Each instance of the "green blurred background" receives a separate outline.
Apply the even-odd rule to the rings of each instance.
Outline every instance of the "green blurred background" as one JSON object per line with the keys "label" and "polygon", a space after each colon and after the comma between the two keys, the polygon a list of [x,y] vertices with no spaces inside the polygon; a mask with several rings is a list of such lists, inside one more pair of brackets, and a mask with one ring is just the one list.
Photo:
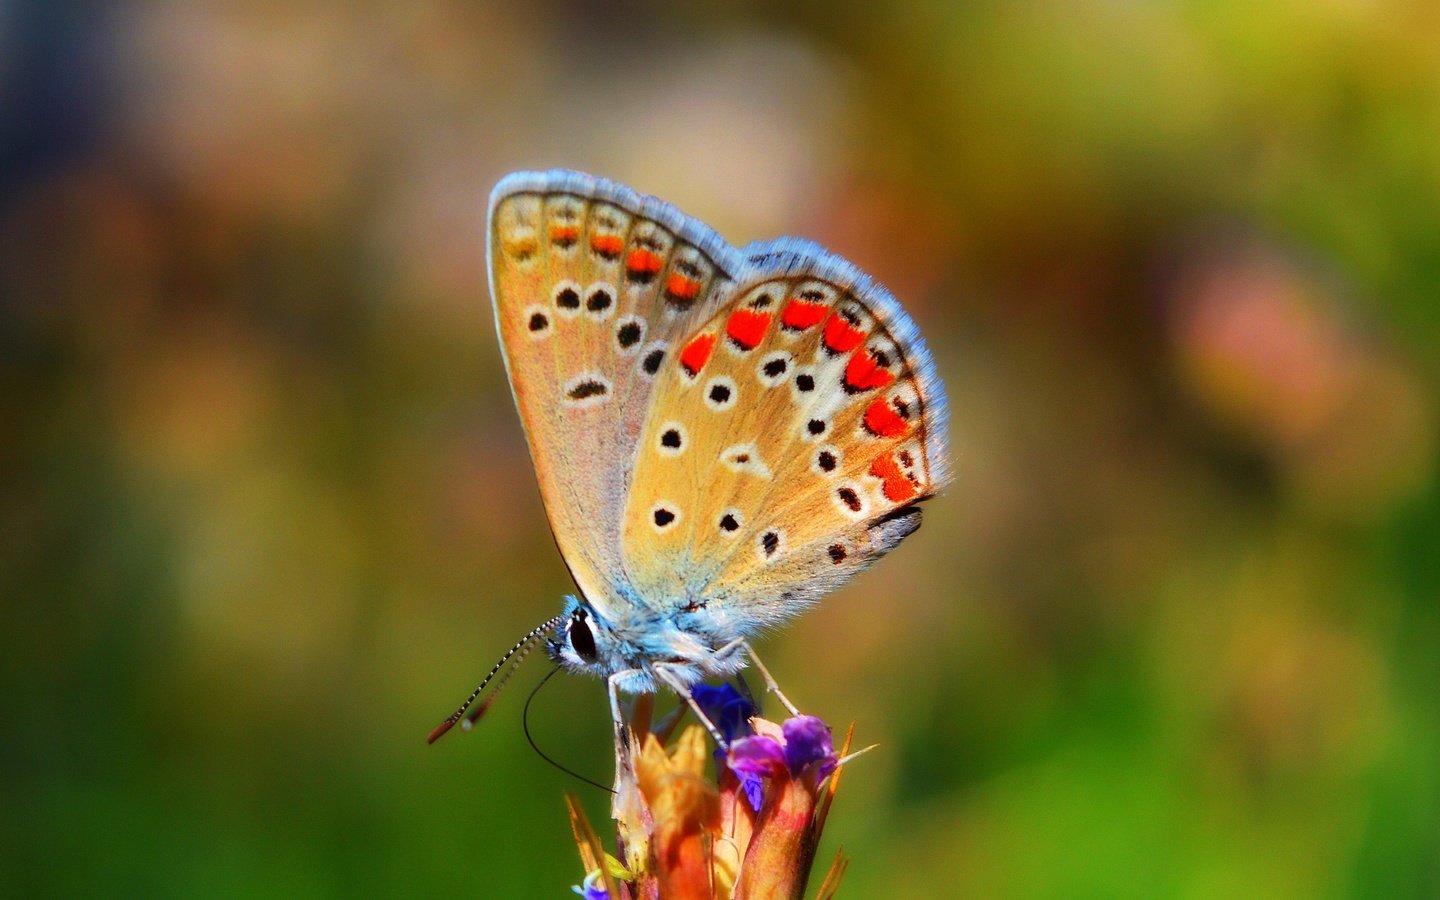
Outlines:
{"label": "green blurred background", "polygon": [[[1440,6],[1358,0],[817,3],[351,3],[334,3],[0,2],[0,670],[6,675],[0,745],[0,891],[10,896],[564,896],[580,874],[560,795],[579,790],[598,819],[607,800],[537,760],[519,731],[523,693],[547,668],[533,663],[479,731],[426,748],[423,737],[521,631],[554,612],[570,585],[548,532],[489,322],[481,234],[487,191],[508,170],[566,165],[621,179],[703,218],[736,243],[788,233],[817,238],[891,285],[929,337],[952,398],[957,479],[903,549],[763,647],[769,665],[801,704],[883,746],[851,771],[821,854],[847,848],[849,897],[1440,897]],[[536,699],[531,725],[550,753],[603,781],[608,770],[607,718],[599,683],[559,678]]]}

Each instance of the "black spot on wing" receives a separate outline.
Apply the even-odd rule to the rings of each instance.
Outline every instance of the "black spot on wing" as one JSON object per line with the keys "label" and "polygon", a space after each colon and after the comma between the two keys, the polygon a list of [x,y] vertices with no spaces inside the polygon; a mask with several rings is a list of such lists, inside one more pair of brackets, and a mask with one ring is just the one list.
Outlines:
{"label": "black spot on wing", "polygon": [[773,556],[777,552],[780,542],[780,538],[777,532],[771,531],[766,531],[762,537],[761,544],[764,552],[767,557]]}
{"label": "black spot on wing", "polygon": [[622,324],[616,329],[616,340],[621,348],[628,348],[639,342],[642,336],[642,325],[638,322],[630,321]]}
{"label": "black spot on wing", "polygon": [[568,396],[573,400],[580,400],[603,395],[608,392],[608,387],[602,382],[591,379],[582,381],[568,390]]}

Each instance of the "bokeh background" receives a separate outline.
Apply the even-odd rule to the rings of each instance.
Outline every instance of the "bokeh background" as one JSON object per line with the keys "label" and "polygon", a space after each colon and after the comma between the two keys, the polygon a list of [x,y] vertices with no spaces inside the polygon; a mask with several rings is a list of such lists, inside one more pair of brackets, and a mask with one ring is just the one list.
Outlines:
{"label": "bokeh background", "polygon": [[[570,585],[547,529],[489,321],[481,238],[487,191],[507,170],[565,165],[605,174],[671,200],[739,243],[791,232],[827,243],[893,287],[929,337],[952,397],[957,480],[901,551],[763,647],[770,665],[801,704],[881,745],[848,778],[821,854],[850,852],[846,897],[1436,897],[1440,883],[1440,7],[1374,0],[1002,0],[772,5],[756,2],[97,2],[0,2],[0,665],[0,887],[7,896],[563,896],[580,875],[560,795],[576,789],[600,819],[606,798],[545,765],[525,746],[519,710],[546,665],[532,665],[479,731],[427,748],[422,738],[518,634],[555,610]],[[607,719],[599,683],[559,678],[536,699],[530,721],[540,745],[579,771],[608,777]]]}

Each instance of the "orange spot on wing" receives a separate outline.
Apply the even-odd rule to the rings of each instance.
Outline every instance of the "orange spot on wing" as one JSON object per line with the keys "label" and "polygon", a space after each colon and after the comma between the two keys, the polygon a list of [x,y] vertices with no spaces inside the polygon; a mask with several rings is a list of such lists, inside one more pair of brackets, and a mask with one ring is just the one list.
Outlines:
{"label": "orange spot on wing", "polygon": [[579,226],[572,224],[557,224],[552,227],[550,231],[551,242],[569,245],[576,241],[579,234]]}
{"label": "orange spot on wing", "polygon": [[679,357],[679,362],[692,378],[707,364],[712,353],[717,337],[715,333],[702,333],[691,339],[682,350]]}
{"label": "orange spot on wing", "polygon": [[881,397],[873,401],[867,408],[863,418],[864,427],[872,434],[881,437],[897,437],[903,435],[908,429],[908,423],[894,408],[888,398]]}
{"label": "orange spot on wing", "polygon": [[613,234],[593,234],[590,243],[593,250],[605,256],[612,258],[618,256],[624,247],[624,239],[621,235]]}
{"label": "orange spot on wing", "polygon": [[882,490],[887,499],[898,504],[918,494],[916,486],[902,470],[897,462],[893,453],[887,453],[875,458],[870,468],[870,474],[883,480]]}
{"label": "orange spot on wing", "polygon": [[659,255],[648,249],[642,247],[632,250],[627,259],[626,264],[627,271],[637,273],[654,274],[662,268],[664,260]]}
{"label": "orange spot on wing", "polygon": [[670,297],[684,301],[693,300],[699,292],[701,285],[699,281],[685,276],[677,272],[670,275],[666,281],[665,290]]}
{"label": "orange spot on wing", "polygon": [[534,232],[527,232],[521,235],[505,239],[504,246],[507,252],[514,256],[524,259],[534,254],[537,248],[537,241]]}
{"label": "orange spot on wing", "polygon": [[841,353],[848,352],[858,347],[865,337],[865,333],[838,314],[833,314],[826,323],[823,340],[826,347],[834,353]]}
{"label": "orange spot on wing", "polygon": [[749,309],[739,309],[733,313],[727,323],[726,330],[728,337],[744,350],[752,350],[761,342],[772,318],[770,313]]}
{"label": "orange spot on wing", "polygon": [[822,303],[816,303],[800,300],[792,300],[785,308],[782,314],[782,322],[785,327],[795,330],[805,330],[817,324],[825,317],[828,307]]}
{"label": "orange spot on wing", "polygon": [[844,376],[845,385],[853,391],[863,391],[885,387],[894,382],[895,378],[893,373],[879,365],[871,353],[865,350],[859,350],[853,354],[847,364]]}

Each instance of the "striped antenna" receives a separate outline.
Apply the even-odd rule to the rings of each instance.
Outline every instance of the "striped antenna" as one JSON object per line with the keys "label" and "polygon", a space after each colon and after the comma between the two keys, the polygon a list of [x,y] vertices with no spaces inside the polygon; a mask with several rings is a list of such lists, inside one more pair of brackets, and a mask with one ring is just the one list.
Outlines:
{"label": "striped antenna", "polygon": [[[463,730],[467,730],[483,715],[510,677],[529,653],[535,641],[540,637],[556,629],[565,619],[561,614],[545,622],[530,631],[502,656],[463,704],[428,735],[427,743],[432,744],[464,718]],[[496,685],[495,690],[467,717],[467,711],[500,671],[517,654],[515,661]]]}

